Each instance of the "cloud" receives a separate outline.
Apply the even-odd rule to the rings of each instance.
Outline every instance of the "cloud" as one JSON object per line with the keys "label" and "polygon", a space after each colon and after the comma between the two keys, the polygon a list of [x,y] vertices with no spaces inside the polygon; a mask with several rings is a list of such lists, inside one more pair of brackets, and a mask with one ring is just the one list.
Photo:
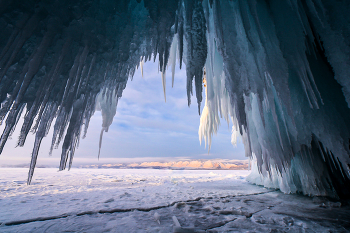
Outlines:
{"label": "cloud", "polygon": [[[245,159],[243,145],[239,143],[236,149],[230,144],[230,131],[226,127],[226,123],[223,123],[217,134],[213,138],[210,154],[203,145],[199,144],[198,134],[199,118],[195,97],[192,97],[192,106],[187,106],[185,66],[182,70],[176,69],[174,89],[171,85],[171,73],[167,74],[167,104],[164,100],[161,74],[157,72],[158,64],[150,62],[144,64],[144,78],[141,77],[141,72],[137,70],[133,79],[129,81],[118,104],[116,115],[108,133],[104,133],[101,154],[101,158],[105,163],[109,163],[108,158],[112,161],[123,159],[149,158],[168,159],[182,157],[193,159],[210,159],[214,158],[229,159]],[[80,146],[76,151],[74,161],[93,161],[98,162],[97,158],[99,138],[102,122],[101,112],[96,112],[91,119],[86,139],[80,140]],[[0,164],[23,163],[29,163],[34,139],[31,134],[24,147],[15,149],[17,136],[21,127],[17,127],[12,140],[6,146],[0,160]],[[58,150],[54,150],[53,156],[49,158],[48,153],[51,142],[52,128],[47,137],[43,140],[37,164],[59,164],[61,150],[59,145]]]}

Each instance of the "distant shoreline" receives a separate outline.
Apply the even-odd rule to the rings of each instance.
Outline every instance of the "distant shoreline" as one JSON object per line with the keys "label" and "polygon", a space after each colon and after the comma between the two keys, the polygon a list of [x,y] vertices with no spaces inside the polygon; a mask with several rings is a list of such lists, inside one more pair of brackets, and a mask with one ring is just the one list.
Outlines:
{"label": "distant shoreline", "polygon": [[[196,170],[201,171],[206,170],[210,171],[219,170],[223,171],[225,170],[227,171],[232,170],[250,170],[247,168],[234,168],[230,169],[204,168],[168,168],[160,167],[162,168],[150,167],[132,167],[134,168],[126,167],[115,168],[99,167],[86,167],[80,166],[78,167],[73,167],[70,169],[104,169],[127,170],[139,170],[143,169],[154,170],[173,170],[177,171],[182,170],[190,170],[194,171]],[[5,169],[10,168],[17,169],[21,168],[25,169],[29,169],[29,166],[21,166],[23,167],[15,166],[0,166],[0,169]],[[48,166],[40,166],[42,167],[37,167],[37,169],[59,169],[58,167]]]}
{"label": "distant shoreline", "polygon": [[[101,164],[86,164],[76,165],[71,168],[86,169],[147,169],[170,170],[249,170],[249,161],[247,160],[239,161],[241,160],[233,160],[229,161],[221,160],[181,160],[183,161],[163,162],[142,162],[134,163],[136,162],[124,163],[115,163],[111,164],[107,163]],[[17,165],[0,165],[0,168],[29,168],[29,164],[19,164]],[[56,166],[44,165],[40,165],[36,168],[57,168]]]}

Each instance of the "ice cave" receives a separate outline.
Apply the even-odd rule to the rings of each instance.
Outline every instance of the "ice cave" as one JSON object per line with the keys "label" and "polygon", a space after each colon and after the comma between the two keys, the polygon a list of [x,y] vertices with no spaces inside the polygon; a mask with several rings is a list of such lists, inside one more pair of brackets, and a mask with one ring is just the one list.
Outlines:
{"label": "ice cave", "polygon": [[[280,188],[281,192],[346,198],[350,196],[350,2],[346,0],[203,0],[0,0],[0,123],[5,125],[0,141],[0,154],[16,126],[21,128],[17,146],[23,146],[29,133],[34,132],[35,136],[28,179],[30,185],[34,171],[41,142],[44,137],[52,137],[51,151],[63,141],[59,169],[63,170],[72,166],[75,149],[88,130],[89,122],[98,104],[103,116],[101,138],[112,123],[118,103],[128,82],[132,78],[136,68],[142,67],[145,62],[158,62],[161,79],[165,83],[167,78],[174,77],[175,67],[186,63],[187,85],[187,96],[196,95],[198,107],[204,99],[206,104],[198,119],[200,123],[199,138],[210,146],[212,136],[217,130],[220,120],[232,121],[232,142],[241,134],[245,147],[246,156],[254,161],[253,172],[248,178],[251,182],[268,187]],[[25,121],[21,126],[17,124],[22,113]],[[53,136],[47,134],[52,126],[54,130]],[[166,90],[164,84],[164,96],[166,100]]]}

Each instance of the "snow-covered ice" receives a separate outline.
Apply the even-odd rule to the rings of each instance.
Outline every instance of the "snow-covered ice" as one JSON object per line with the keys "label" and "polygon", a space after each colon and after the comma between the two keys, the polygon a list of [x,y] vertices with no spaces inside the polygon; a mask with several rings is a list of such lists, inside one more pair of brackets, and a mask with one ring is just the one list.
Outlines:
{"label": "snow-covered ice", "polygon": [[[140,169],[73,169],[69,172],[50,168],[37,168],[31,185],[26,185],[27,169],[23,168],[0,168],[0,223],[0,232],[349,232],[350,226],[350,209],[348,203],[335,201],[320,197],[310,197],[299,195],[287,195],[276,190],[250,184],[244,179],[250,172],[245,170],[172,170]],[[177,226],[174,219],[177,219],[181,227]]]}

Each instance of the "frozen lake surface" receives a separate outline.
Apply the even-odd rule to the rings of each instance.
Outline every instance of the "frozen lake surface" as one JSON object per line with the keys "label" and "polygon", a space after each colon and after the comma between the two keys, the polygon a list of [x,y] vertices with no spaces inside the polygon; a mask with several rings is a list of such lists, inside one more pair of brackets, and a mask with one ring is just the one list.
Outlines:
{"label": "frozen lake surface", "polygon": [[49,168],[37,168],[31,185],[27,187],[26,182],[28,169],[22,168],[0,168],[0,232],[350,232],[350,212],[349,203],[331,200],[319,197],[307,197],[299,195],[286,195],[278,191],[250,184],[244,180],[250,171],[238,170],[195,170],[113,169],[75,169],[59,172],[55,169]]}

